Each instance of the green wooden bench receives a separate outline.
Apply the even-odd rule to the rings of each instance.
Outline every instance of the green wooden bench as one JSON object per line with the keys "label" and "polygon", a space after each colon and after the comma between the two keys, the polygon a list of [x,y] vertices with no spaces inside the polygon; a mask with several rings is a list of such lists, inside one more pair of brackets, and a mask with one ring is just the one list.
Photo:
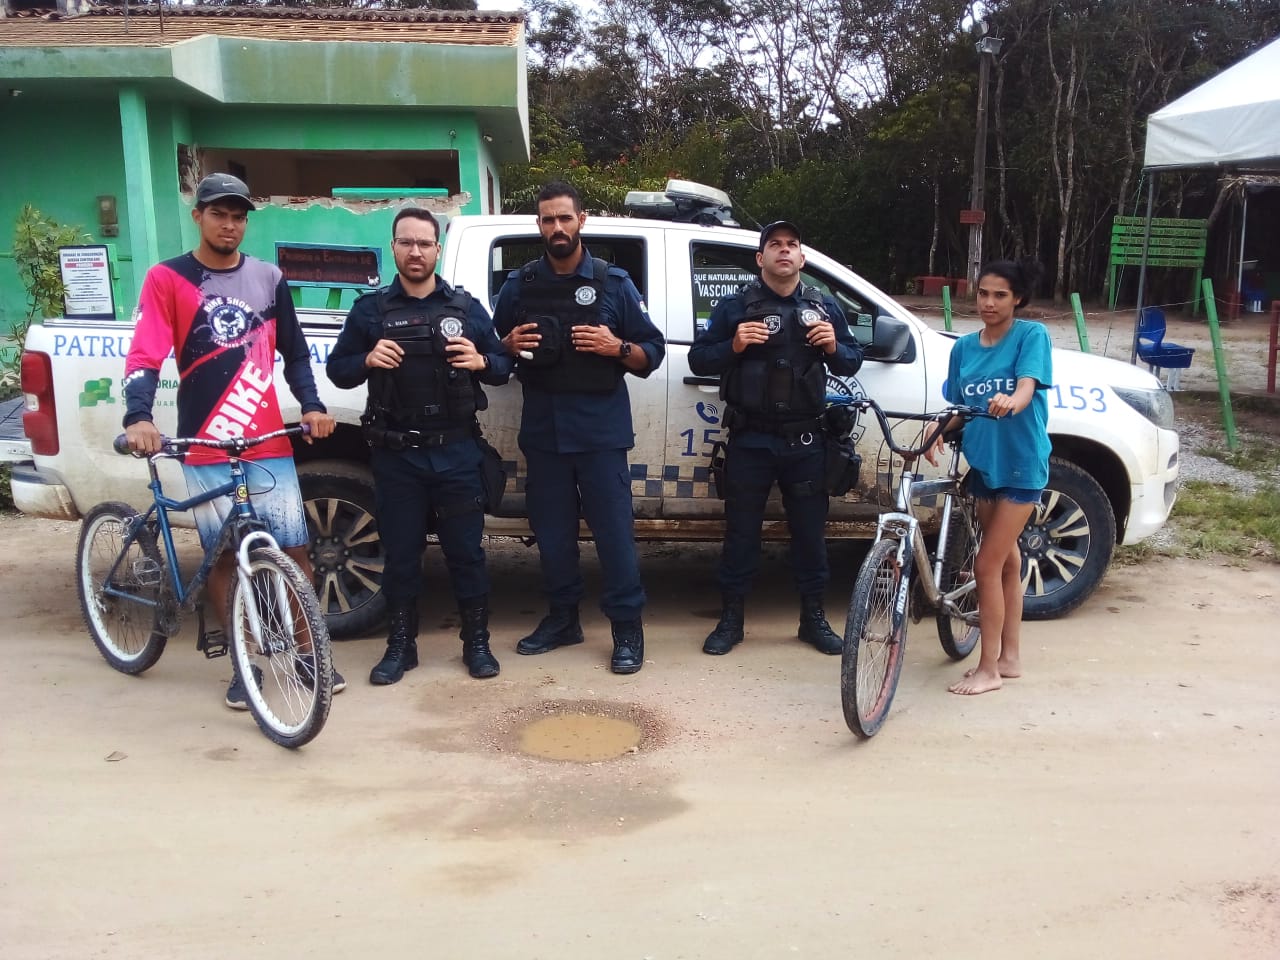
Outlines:
{"label": "green wooden bench", "polygon": [[[1207,246],[1207,219],[1156,218],[1151,220],[1150,238],[1146,262],[1148,266],[1194,269],[1194,278],[1190,298],[1193,316],[1199,311],[1201,281]],[[1117,268],[1126,265],[1139,265],[1143,263],[1143,246],[1147,220],[1142,217],[1117,216],[1113,219],[1109,265],[1109,308],[1115,310],[1118,296]]]}

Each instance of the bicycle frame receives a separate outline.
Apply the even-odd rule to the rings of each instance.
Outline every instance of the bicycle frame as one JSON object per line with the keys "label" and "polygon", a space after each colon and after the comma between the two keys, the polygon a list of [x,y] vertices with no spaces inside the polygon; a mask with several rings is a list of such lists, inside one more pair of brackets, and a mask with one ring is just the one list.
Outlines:
{"label": "bicycle frame", "polygon": [[[938,588],[949,535],[953,498],[961,494],[960,453],[958,444],[951,443],[951,461],[946,478],[924,481],[914,472],[912,461],[904,462],[896,490],[895,510],[879,515],[875,543],[889,535],[898,541],[898,563],[904,569],[914,566],[929,603],[953,615],[971,619],[956,607],[954,600],[975,588],[971,581],[950,594],[943,594]],[[944,496],[944,503],[936,551],[931,564],[919,521],[912,509],[913,502],[931,496]],[[897,601],[904,604],[905,597]]]}
{"label": "bicycle frame", "polygon": [[[946,477],[934,480],[923,480],[912,467],[926,447],[915,449],[899,447],[894,441],[889,419],[926,419],[917,414],[888,414],[872,400],[831,397],[829,403],[873,412],[890,450],[904,459],[895,492],[894,510],[883,513],[878,517],[875,543],[889,536],[898,541],[897,563],[903,571],[914,568],[930,604],[948,614],[976,624],[976,614],[963,613],[954,602],[976,588],[971,581],[945,595],[938,588],[949,535],[954,497],[963,495],[960,467],[961,452],[958,438],[949,441],[951,459]],[[932,564],[913,506],[917,500],[938,495],[945,497],[937,547]],[[966,418],[987,415],[980,408],[955,406],[944,412],[949,416],[960,415]],[[904,578],[904,586],[894,605],[898,613],[903,612],[910,587],[909,576]]]}
{"label": "bicycle frame", "polygon": [[[160,614],[171,601],[184,612],[192,612],[214,565],[225,551],[237,543],[237,573],[246,588],[249,569],[249,549],[258,541],[277,549],[278,545],[254,511],[242,459],[229,457],[230,478],[213,489],[182,500],[176,500],[164,494],[157,466],[161,460],[176,458],[180,453],[165,450],[147,457],[150,477],[148,488],[152,495],[152,504],[136,518],[124,538],[121,551],[107,573],[103,587],[103,594],[154,608]],[[203,561],[190,580],[184,584],[169,517],[169,511],[187,511],[225,496],[231,496],[232,508],[223,522],[216,541],[204,554]],[[154,526],[163,545],[163,559],[173,597],[162,594],[158,600],[152,600],[121,590],[113,585],[118,568],[129,547],[149,524]],[[170,635],[176,630],[176,622],[170,624],[171,616],[165,616],[164,631]]]}

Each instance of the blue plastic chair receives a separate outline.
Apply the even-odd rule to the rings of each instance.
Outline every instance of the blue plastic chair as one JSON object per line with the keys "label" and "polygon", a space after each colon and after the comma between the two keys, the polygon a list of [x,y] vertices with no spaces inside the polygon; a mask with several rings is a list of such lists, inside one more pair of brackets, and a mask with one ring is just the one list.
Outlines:
{"label": "blue plastic chair", "polygon": [[1144,307],[1140,314],[1138,332],[1138,356],[1153,374],[1159,375],[1158,369],[1168,370],[1167,387],[1171,392],[1180,388],[1180,371],[1190,367],[1195,349],[1165,341],[1166,322],[1163,310],[1158,307]]}

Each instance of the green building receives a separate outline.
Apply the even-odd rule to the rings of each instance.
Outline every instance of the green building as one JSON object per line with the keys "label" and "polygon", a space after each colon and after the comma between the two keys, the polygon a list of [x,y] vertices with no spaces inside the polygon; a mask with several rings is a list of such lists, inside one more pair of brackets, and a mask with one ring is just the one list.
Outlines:
{"label": "green building", "polygon": [[[190,216],[195,185],[207,172],[230,171],[248,182],[258,204],[243,250],[274,262],[277,243],[365,245],[382,251],[384,280],[391,269],[386,247],[395,210],[410,200],[444,215],[500,211],[500,165],[529,158],[524,22],[520,13],[174,6],[97,7],[80,0],[58,0],[62,12],[27,9],[30,0],[0,0],[0,332],[11,329],[28,309],[10,248],[14,221],[26,203],[63,224],[81,226],[94,243],[112,244],[118,277],[117,316],[128,317],[148,266],[194,246],[197,235]],[[307,290],[303,302],[322,303],[327,291]]]}

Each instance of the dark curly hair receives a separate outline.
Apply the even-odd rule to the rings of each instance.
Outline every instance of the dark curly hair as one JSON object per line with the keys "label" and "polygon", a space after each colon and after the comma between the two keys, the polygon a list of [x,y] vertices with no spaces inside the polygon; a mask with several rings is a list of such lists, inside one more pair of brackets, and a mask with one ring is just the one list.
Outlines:
{"label": "dark curly hair", "polygon": [[1015,304],[1015,310],[1025,307],[1036,290],[1043,272],[1042,264],[1031,258],[1025,258],[1017,261],[1005,259],[991,261],[982,266],[978,274],[979,280],[985,275],[992,275],[1002,278],[1008,283],[1011,290],[1019,299]]}

